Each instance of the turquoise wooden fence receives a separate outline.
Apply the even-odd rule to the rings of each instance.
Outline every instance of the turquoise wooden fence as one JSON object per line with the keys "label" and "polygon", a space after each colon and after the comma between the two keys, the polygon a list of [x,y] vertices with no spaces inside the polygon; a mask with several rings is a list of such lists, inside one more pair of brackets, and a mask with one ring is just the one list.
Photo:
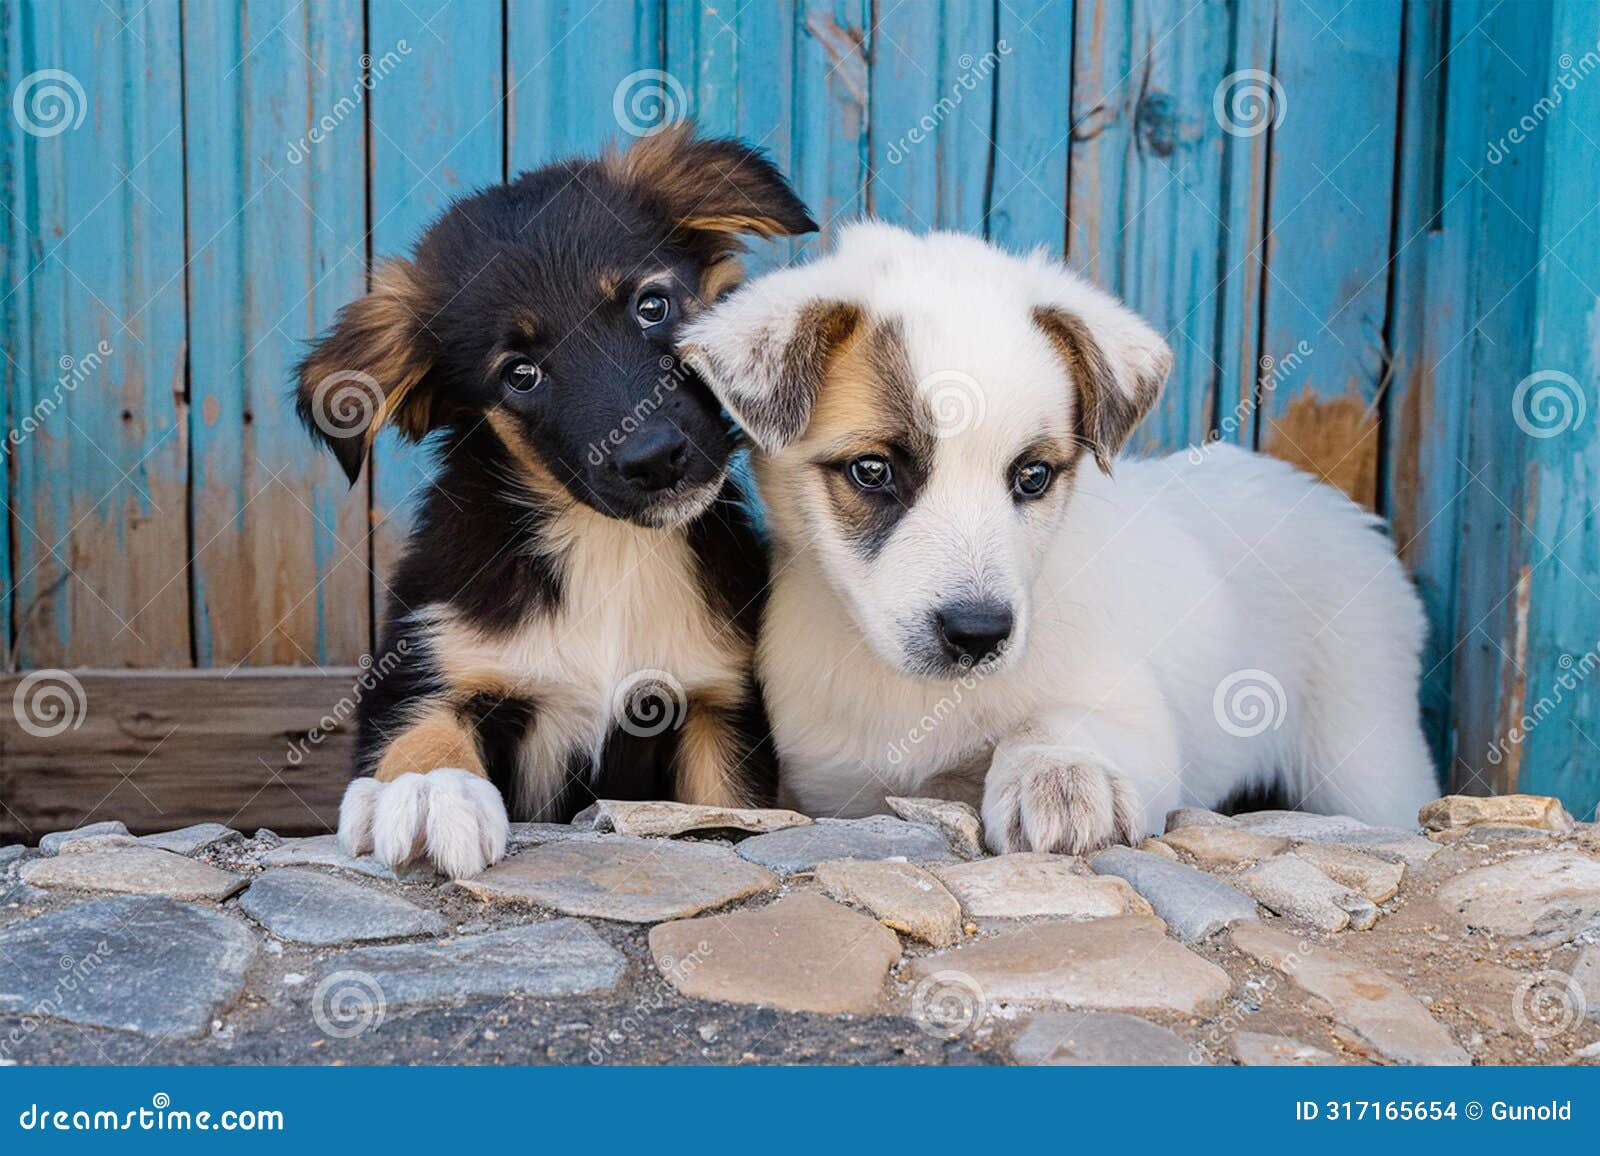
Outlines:
{"label": "turquoise wooden fence", "polygon": [[1600,797],[1600,706],[1588,681],[1599,661],[1600,398],[1600,6],[1481,0],[951,0],[638,0],[54,0],[5,0],[0,20],[0,87],[7,102],[0,170],[6,529],[0,540],[0,629],[11,668],[339,666],[363,653],[424,467],[421,456],[386,442],[355,493],[309,445],[282,404],[289,368],[303,342],[364,287],[373,257],[402,251],[450,198],[533,165],[686,115],[770,150],[826,225],[822,237],[762,248],[762,266],[824,245],[833,224],[864,213],[1057,250],[1155,320],[1178,353],[1173,388],[1139,437],[1142,450],[1222,436],[1299,462],[1389,518],[1432,618],[1425,709],[1444,773],[1464,789],[1557,792],[1587,815]]}

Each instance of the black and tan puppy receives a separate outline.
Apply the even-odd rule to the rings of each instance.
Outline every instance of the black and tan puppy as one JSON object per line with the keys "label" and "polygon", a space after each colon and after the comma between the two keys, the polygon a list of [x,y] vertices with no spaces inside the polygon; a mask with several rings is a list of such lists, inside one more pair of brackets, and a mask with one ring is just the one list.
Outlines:
{"label": "black and tan puppy", "polygon": [[391,866],[424,856],[449,876],[472,875],[504,853],[510,816],[562,820],[596,797],[665,798],[718,805],[765,801],[776,780],[764,714],[752,676],[752,649],[766,577],[764,556],[727,469],[735,443],[717,401],[672,351],[676,329],[739,280],[740,234],[795,235],[816,228],[780,174],[756,152],[733,140],[698,140],[684,125],[638,141],[625,154],[556,163],[455,203],[423,236],[412,258],[384,264],[369,295],[348,305],[299,368],[297,410],[355,479],[381,425],[415,439],[441,429],[439,470],[396,573],[376,669],[386,673],[360,704],[356,775],[341,805],[339,841],[350,854],[372,851]]}

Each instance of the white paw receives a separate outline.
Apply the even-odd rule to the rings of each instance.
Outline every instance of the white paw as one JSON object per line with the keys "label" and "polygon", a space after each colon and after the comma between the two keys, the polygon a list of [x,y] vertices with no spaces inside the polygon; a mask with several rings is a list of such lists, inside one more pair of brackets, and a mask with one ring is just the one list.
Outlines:
{"label": "white paw", "polygon": [[457,768],[440,768],[425,774],[407,773],[385,783],[362,777],[351,782],[341,803],[338,839],[342,849],[351,856],[371,853],[394,870],[423,857],[449,878],[471,877],[504,856],[510,825],[500,793],[486,778]]}
{"label": "white paw", "polygon": [[1004,755],[998,752],[986,780],[982,812],[985,844],[996,854],[1030,850],[1081,855],[1118,843],[1132,844],[1138,841],[1142,827],[1141,806],[1131,787],[1119,773],[1093,761],[1041,746],[1018,748]]}

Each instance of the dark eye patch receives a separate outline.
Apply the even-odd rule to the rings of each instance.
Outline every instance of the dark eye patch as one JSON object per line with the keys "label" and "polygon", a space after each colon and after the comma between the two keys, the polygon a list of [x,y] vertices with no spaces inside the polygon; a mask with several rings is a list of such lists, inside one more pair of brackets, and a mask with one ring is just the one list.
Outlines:
{"label": "dark eye patch", "polygon": [[[921,463],[904,449],[892,446],[877,446],[871,449],[841,457],[832,456],[816,463],[822,474],[831,512],[844,537],[863,558],[871,560],[881,552],[899,523],[913,506],[926,482],[926,472]],[[893,484],[883,489],[863,490],[851,477],[851,467],[864,453],[886,458],[892,469]]]}

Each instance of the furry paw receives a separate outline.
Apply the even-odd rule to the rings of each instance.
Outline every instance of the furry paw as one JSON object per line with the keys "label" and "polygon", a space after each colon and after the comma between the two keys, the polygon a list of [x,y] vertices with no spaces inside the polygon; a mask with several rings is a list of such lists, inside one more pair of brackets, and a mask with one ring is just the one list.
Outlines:
{"label": "furry paw", "polygon": [[371,853],[394,870],[417,858],[426,858],[443,874],[453,879],[473,876],[504,856],[509,832],[508,817],[499,791],[486,778],[458,768],[440,768],[426,774],[408,773],[386,782],[360,777],[351,782],[341,803],[338,839],[342,850],[353,856]]}
{"label": "furry paw", "polygon": [[1142,824],[1140,803],[1128,783],[1115,770],[1041,746],[1014,751],[1008,757],[998,754],[986,780],[982,812],[985,844],[996,854],[1030,850],[1083,855],[1116,843],[1134,844],[1139,837]]}

